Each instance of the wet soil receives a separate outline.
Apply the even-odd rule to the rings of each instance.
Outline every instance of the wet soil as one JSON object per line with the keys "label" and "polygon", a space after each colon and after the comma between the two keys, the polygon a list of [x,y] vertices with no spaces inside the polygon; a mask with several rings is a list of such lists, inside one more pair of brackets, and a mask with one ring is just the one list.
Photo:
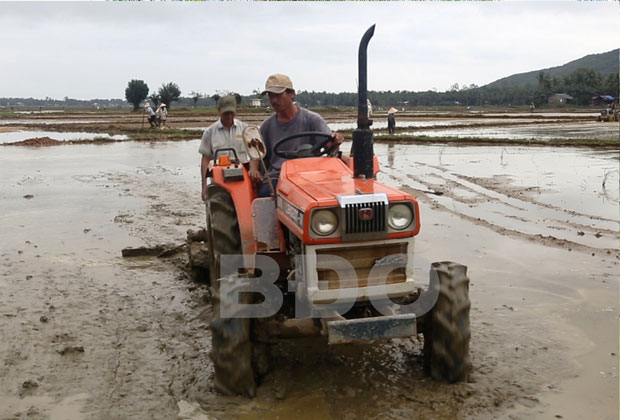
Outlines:
{"label": "wet soil", "polygon": [[35,137],[31,138],[17,142],[11,143],[12,145],[25,146],[52,146],[61,144],[61,141],[55,140],[48,137]]}
{"label": "wet soil", "polygon": [[[385,111],[379,110],[372,115],[376,142],[457,143],[487,141],[494,144],[523,145],[553,143],[557,146],[577,146],[600,147],[616,149],[620,146],[620,126],[616,123],[596,123],[599,111],[593,108],[572,111],[549,109],[533,112],[516,109],[459,108],[419,109],[412,108],[397,113],[397,135],[388,136]],[[67,108],[62,112],[48,113],[35,111],[29,114],[9,114],[0,120],[0,146],[28,139],[24,131],[40,132],[44,126],[46,133],[57,133],[56,137],[52,134],[40,134],[69,142],[102,143],[118,140],[153,141],[188,140],[200,138],[202,130],[218,119],[215,110],[210,108],[178,108],[171,112],[165,128],[159,127],[151,128],[141,111],[132,112],[126,109],[114,108],[104,110],[76,109]],[[355,126],[357,117],[354,109],[330,109],[321,112],[332,129],[340,131],[349,139]],[[236,116],[249,124],[259,125],[272,112],[264,108],[259,109],[241,108]]]}
{"label": "wet soil", "polygon": [[50,148],[6,147],[0,152],[0,261],[0,419],[287,419],[429,419],[618,418],[618,152],[587,152],[578,148],[524,147],[469,147],[375,144],[383,171],[378,179],[411,192],[420,202],[422,230],[416,242],[415,273],[422,285],[427,281],[430,261],[453,260],[467,265],[471,281],[473,374],[470,383],[452,385],[436,383],[422,375],[421,338],[360,345],[328,346],[321,338],[283,342],[272,348],[272,368],[253,399],[220,396],[213,391],[208,322],[211,310],[206,285],[190,279],[184,252],[163,259],[152,256],[122,258],[121,249],[184,243],[187,229],[204,226],[205,209],[200,199],[198,140],[84,144]]}

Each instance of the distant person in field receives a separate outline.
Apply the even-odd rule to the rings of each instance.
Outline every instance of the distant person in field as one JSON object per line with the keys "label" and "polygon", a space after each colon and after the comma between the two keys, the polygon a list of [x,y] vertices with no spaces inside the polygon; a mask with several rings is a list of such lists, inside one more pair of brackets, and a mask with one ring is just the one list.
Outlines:
{"label": "distant person in field", "polygon": [[148,120],[151,128],[156,127],[156,114],[153,110],[149,102],[148,104],[148,101],[145,105],[145,111],[148,115]]}
{"label": "distant person in field", "polygon": [[[202,137],[200,146],[198,151],[202,154],[201,165],[202,195],[203,202],[207,200],[207,191],[206,178],[208,170],[212,168],[215,157],[215,152],[220,149],[234,149],[237,157],[241,163],[247,163],[249,159],[246,146],[242,136],[247,124],[235,118],[236,112],[236,100],[234,96],[224,96],[219,99],[217,103],[217,107],[219,119],[205,130]],[[228,155],[232,161],[236,156],[230,151],[218,153],[217,157],[224,155]]]}
{"label": "distant person in field", "polygon": [[161,103],[163,104],[160,104],[156,112],[157,117],[159,124],[162,129],[166,126],[166,122],[168,113],[167,108],[165,103]]}
{"label": "distant person in field", "polygon": [[387,119],[388,129],[389,134],[394,134],[395,132],[396,123],[394,113],[389,111]]}

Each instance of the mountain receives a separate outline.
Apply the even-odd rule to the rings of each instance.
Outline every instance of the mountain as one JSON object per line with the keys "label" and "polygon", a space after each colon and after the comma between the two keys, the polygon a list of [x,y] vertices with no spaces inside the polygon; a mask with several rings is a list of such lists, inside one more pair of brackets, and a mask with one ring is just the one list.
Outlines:
{"label": "mountain", "polygon": [[537,86],[538,82],[537,77],[541,70],[546,74],[560,78],[573,72],[580,67],[587,67],[605,75],[619,72],[620,48],[603,53],[588,55],[560,66],[537,70],[516,74],[503,78],[497,80],[484,86],[491,88],[503,88],[511,86],[515,86],[524,87],[528,85]]}

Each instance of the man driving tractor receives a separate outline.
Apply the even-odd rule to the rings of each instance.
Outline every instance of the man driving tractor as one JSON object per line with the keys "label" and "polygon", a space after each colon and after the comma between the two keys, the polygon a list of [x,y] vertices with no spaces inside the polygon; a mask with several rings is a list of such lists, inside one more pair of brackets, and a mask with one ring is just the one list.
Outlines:
{"label": "man driving tractor", "polygon": [[[275,191],[282,164],[286,159],[274,153],[274,148],[276,141],[294,134],[312,131],[334,136],[335,144],[331,145],[333,152],[337,151],[344,138],[341,134],[330,130],[325,121],[319,114],[300,107],[294,102],[295,92],[291,79],[283,74],[274,74],[269,76],[265,84],[265,88],[261,95],[267,94],[271,105],[275,112],[260,125],[260,133],[266,147],[266,155],[264,159],[268,172],[265,181],[259,188],[259,197],[266,197],[271,195],[271,188],[268,183],[271,182]],[[300,137],[289,143],[287,150],[294,150],[305,144],[316,146],[322,140],[314,135],[306,137]],[[253,181],[258,183],[262,181],[258,161],[251,161],[249,174]]]}

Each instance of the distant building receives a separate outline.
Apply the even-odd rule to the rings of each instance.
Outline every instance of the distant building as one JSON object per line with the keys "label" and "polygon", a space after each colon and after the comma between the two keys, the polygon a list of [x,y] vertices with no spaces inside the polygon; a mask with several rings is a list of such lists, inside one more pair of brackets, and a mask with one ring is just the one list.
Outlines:
{"label": "distant building", "polygon": [[250,106],[256,108],[261,107],[261,99],[251,99],[250,102]]}
{"label": "distant building", "polygon": [[614,96],[608,95],[600,95],[596,96],[591,99],[592,105],[597,106],[604,106],[612,104],[615,100]]}
{"label": "distant building", "polygon": [[548,100],[548,103],[551,104],[562,105],[572,103],[574,99],[573,97],[567,94],[559,93],[560,94],[555,94],[551,96]]}

